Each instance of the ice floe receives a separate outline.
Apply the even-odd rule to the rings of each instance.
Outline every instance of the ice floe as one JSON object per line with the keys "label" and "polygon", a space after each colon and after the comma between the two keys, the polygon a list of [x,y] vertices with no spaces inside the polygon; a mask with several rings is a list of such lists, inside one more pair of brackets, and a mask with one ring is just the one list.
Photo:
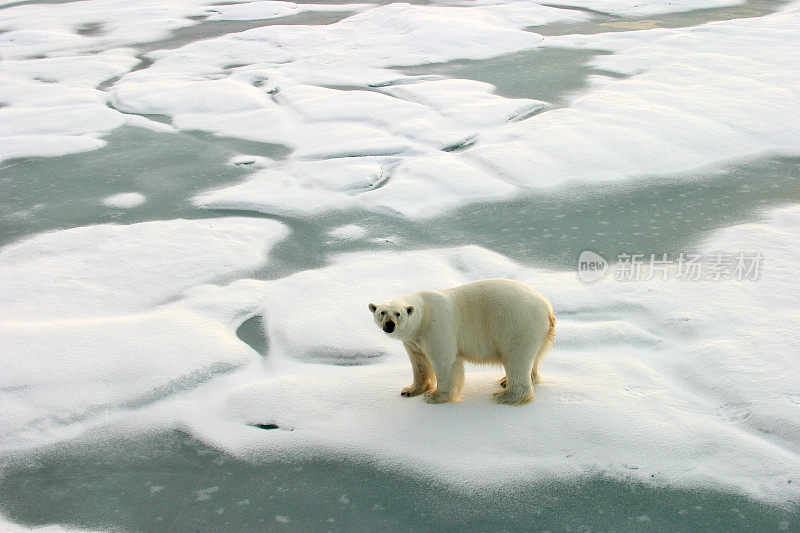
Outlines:
{"label": "ice floe", "polygon": [[11,59],[45,55],[84,53],[99,49],[157,40],[168,36],[171,30],[194,25],[199,21],[188,18],[211,14],[207,9],[208,2],[203,0],[177,0],[166,2],[151,0],[92,0],[58,3],[32,4],[13,6],[3,9],[3,17],[0,26],[7,31],[0,36],[0,52],[4,58]]}
{"label": "ice floe", "polygon": [[15,135],[2,138],[2,148],[0,148],[0,159],[9,159],[30,156],[57,156],[99,149],[106,145],[105,141],[89,135],[56,135],[37,134],[33,135]]}
{"label": "ice floe", "polygon": [[751,157],[776,151],[794,155],[800,152],[800,125],[790,117],[798,115],[798,84],[800,69],[796,50],[800,44],[800,34],[794,30],[800,22],[800,10],[795,9],[759,18],[713,23],[694,28],[649,31],[645,37],[635,33],[551,38],[551,44],[611,50],[616,53],[596,58],[594,65],[629,75],[625,80],[596,76],[587,92],[574,98],[568,107],[552,110],[525,121],[482,135],[482,143],[469,153],[510,181],[529,187],[547,187],[571,181],[592,182],[652,174],[675,172],[710,165],[729,159]]}
{"label": "ice floe", "polygon": [[143,204],[146,200],[146,198],[142,193],[130,192],[128,193],[122,193],[110,196],[103,199],[103,204],[113,207],[123,208],[123,209],[135,207]]}
{"label": "ice floe", "polygon": [[183,113],[232,113],[275,105],[265,93],[252,86],[226,79],[208,80],[172,79],[168,81],[161,79],[155,79],[150,83],[128,83],[117,86],[112,94],[112,102],[116,108],[127,112],[177,115]]}
{"label": "ice floe", "polygon": [[209,208],[249,210],[267,213],[294,214],[315,214],[328,209],[348,207],[355,203],[354,195],[361,191],[370,190],[382,184],[392,164],[392,159],[368,157],[349,157],[330,160],[294,162],[278,165],[255,173],[242,183],[233,186],[201,193],[192,200],[196,206]]}
{"label": "ice floe", "polygon": [[458,206],[470,200],[507,197],[520,189],[465,162],[454,154],[435,152],[430,155],[410,156],[380,160],[373,157],[355,157],[363,154],[356,152],[346,159],[311,162],[286,162],[273,169],[258,172],[240,184],[199,194],[193,200],[196,206],[209,208],[249,210],[277,214],[314,215],[327,210],[340,209],[357,206],[412,218],[423,218]]}
{"label": "ice floe", "polygon": [[[465,128],[449,120],[425,106],[371,91],[343,91],[311,86],[294,86],[278,93],[279,102],[291,107],[301,116],[307,120],[316,122],[341,121],[364,123],[381,128],[389,133],[432,145],[437,149],[445,149],[466,144],[476,136],[477,132]],[[327,127],[325,123],[318,127]]]}
{"label": "ice floe", "polygon": [[32,532],[39,533],[79,533],[77,532],[89,533],[91,530],[81,528],[80,530],[58,526],[26,527],[10,522],[2,515],[0,515],[0,526],[6,533],[28,533]]}
{"label": "ice floe", "polygon": [[54,4],[13,6],[3,10],[2,28],[8,30],[0,36],[0,53],[7,59],[24,58],[39,55],[49,55],[79,52],[83,53],[103,47],[107,48],[162,38],[168,35],[171,29],[197,24],[185,17],[202,14],[204,10],[200,2],[183,1],[166,3],[149,0],[138,2],[127,0],[92,0]]}
{"label": "ice floe", "polygon": [[104,416],[106,412],[138,408],[191,387],[247,362],[254,354],[224,324],[178,308],[136,314],[94,318],[68,318],[52,321],[26,321],[4,320],[0,337],[0,364],[3,370],[0,410],[4,425],[4,446],[23,446],[65,436],[77,431],[69,424]]}
{"label": "ice floe", "polygon": [[490,84],[473,80],[449,79],[389,86],[383,89],[389,94],[405,99],[421,103],[460,123],[482,127],[500,125],[510,121],[525,118],[545,107],[547,103],[535,100],[505,98],[494,94],[494,87]]}
{"label": "ice floe", "polygon": [[[724,229],[703,245],[703,250],[759,250],[766,259],[759,280],[690,282],[677,279],[628,282],[611,279],[592,284],[581,283],[574,272],[554,273],[520,267],[502,256],[476,247],[394,253],[359,253],[340,256],[329,266],[264,283],[263,318],[270,345],[271,375],[261,383],[246,385],[231,393],[223,410],[211,409],[221,419],[193,417],[192,431],[211,444],[252,459],[309,456],[368,458],[388,467],[398,467],[470,490],[501,484],[606,476],[688,487],[720,487],[775,501],[798,497],[798,489],[788,482],[800,475],[800,408],[794,378],[800,370],[796,351],[798,324],[796,309],[797,292],[792,273],[797,260],[799,208],[775,210],[766,221]],[[365,303],[423,288],[445,287],[493,275],[523,280],[540,289],[553,303],[558,318],[557,343],[544,364],[545,381],[536,388],[536,402],[519,409],[496,405],[490,399],[502,371],[475,368],[468,372],[463,401],[437,407],[398,395],[412,375],[401,346],[385,337],[372,323]],[[248,425],[261,423],[292,431],[263,432]]]}
{"label": "ice floe", "polygon": [[435,213],[440,213],[471,201],[503,198],[511,195],[518,191],[516,187],[469,163],[453,154],[439,153],[433,155],[414,158],[404,158],[390,179],[384,186],[360,195],[359,199],[365,206],[382,211],[387,211],[410,218],[425,218]]}
{"label": "ice floe", "polygon": [[367,234],[367,230],[361,226],[353,224],[335,228],[328,233],[332,237],[336,239],[351,240],[356,240],[364,238]]}
{"label": "ice floe", "polygon": [[[316,158],[395,153],[402,156],[396,170],[383,187],[362,193],[356,200],[364,206],[415,218],[430,216],[457,205],[532,188],[558,187],[567,183],[617,180],[646,175],[680,172],[771,152],[798,153],[800,131],[791,118],[797,114],[796,75],[800,68],[786,68],[796,63],[798,10],[789,10],[764,17],[709,24],[700,27],[621,34],[579,35],[548,38],[543,44],[613,50],[614,54],[600,56],[593,61],[599,67],[625,74],[623,79],[595,76],[585,93],[575,96],[567,107],[548,109],[535,100],[506,99],[493,94],[489,84],[467,80],[433,80],[408,78],[373,91],[335,90],[296,83],[282,68],[300,69],[297,61],[276,68],[274,93],[281,112],[266,111],[262,121],[257,114],[242,113],[234,122],[197,116],[190,125],[246,138],[272,139],[275,131],[298,147],[295,158]],[[330,196],[306,176],[301,180],[280,182],[281,191],[307,189],[308,205],[297,205],[297,214],[348,206],[354,199]],[[275,211],[276,197],[265,192],[258,196],[269,198],[259,207],[256,198],[256,180],[249,185],[210,194],[233,208],[245,198],[249,210]],[[363,142],[343,125],[363,124],[406,145],[382,151],[368,143],[361,152],[350,147]],[[316,132],[323,128],[348,149],[318,149]],[[431,150],[456,148],[461,151],[450,157],[432,155]],[[289,134],[298,120],[303,126],[299,130],[311,134]],[[347,71],[345,59],[338,57],[339,75]],[[765,74],[762,58],[775,64]],[[281,212],[287,212],[288,201],[281,201]],[[272,128],[260,128],[259,123],[270,121]],[[276,186],[262,180],[263,189]]]}
{"label": "ice floe", "polygon": [[[62,83],[69,87],[95,88],[98,84],[115,76],[123,74],[140,61],[132,56],[136,52],[131,49],[113,49],[98,54],[83,56],[46,57],[35,59],[16,60],[4,59],[0,64],[0,76],[37,80],[47,84]],[[27,90],[13,94],[6,86],[2,99],[7,103],[18,101],[43,100]],[[56,90],[50,90],[45,96],[47,100],[58,97]],[[39,91],[47,91],[49,86],[39,86]]]}
{"label": "ice floe", "polygon": [[254,268],[263,263],[270,248],[288,234],[286,227],[279,222],[261,219],[221,218],[220,219],[159,221],[127,225],[103,225],[82,227],[42,234],[5,247],[0,252],[0,290],[3,300],[0,316],[15,320],[43,320],[98,316],[116,313],[142,311],[179,294],[184,290],[203,282],[222,281],[225,277]]}
{"label": "ice floe", "polygon": [[103,81],[126,72],[138,62],[129,50],[114,50],[89,57],[64,57],[0,62],[0,101],[6,105],[0,109],[0,159],[28,156],[52,156],[95,149],[106,143],[98,137],[103,133],[114,129],[126,122],[126,116],[107,106],[105,93],[94,88]]}
{"label": "ice floe", "polygon": [[[275,221],[259,219],[225,218],[209,220],[172,220],[120,226],[108,225],[92,226],[41,234],[0,250],[0,291],[2,295],[0,347],[0,413],[4,426],[3,446],[19,447],[64,438],[81,430],[71,424],[103,417],[104,413],[137,408],[196,385],[251,360],[256,354],[236,338],[234,321],[250,311],[246,302],[256,296],[251,309],[261,300],[257,292],[233,293],[230,289],[214,302],[208,296],[195,303],[198,284],[224,281],[226,276],[239,275],[264,263],[270,248],[289,233],[285,226]],[[168,302],[189,293],[186,305]]]}
{"label": "ice floe", "polygon": [[[295,160],[391,155],[431,157],[430,150],[465,150],[454,165],[521,188],[553,186],[572,181],[597,181],[687,169],[775,149],[795,151],[796,125],[792,125],[794,70],[779,67],[791,63],[796,43],[796,11],[681,30],[652,30],[644,33],[543,38],[522,28],[551,22],[584,20],[592,15],[578,10],[521,2],[488,1],[469,5],[437,6],[396,3],[380,6],[298,4],[266,1],[212,6],[193,0],[161,4],[126,0],[102,0],[99,14],[97,3],[77,2],[44,6],[24,5],[5,8],[0,47],[6,59],[0,67],[5,88],[0,91],[4,158],[37,155],[56,155],[103,146],[102,134],[124,124],[148,120],[138,115],[169,115],[175,128],[292,146]],[[565,108],[546,111],[536,100],[502,98],[483,82],[405,77],[390,67],[463,59],[481,59],[545,45],[613,50],[615,54],[595,60],[598,66],[625,73],[629,79],[594,78],[588,91]],[[136,51],[119,47],[164,37],[172,30],[206,20],[263,19],[304,11],[361,11],[336,23],[321,26],[271,25],[191,43],[173,50],[154,50],[147,55],[156,62],[132,73]],[[447,207],[483,197],[468,188],[459,200],[456,183],[449,184],[449,201],[429,203],[439,184],[417,179],[403,195],[409,199],[389,208],[409,217],[430,216]],[[606,2],[596,9],[623,14],[680,10],[687,6],[667,1],[648,2]],[[336,90],[321,85],[344,87],[382,85],[379,90]],[[709,0],[692,8],[733,4],[722,0]],[[760,57],[775,64],[762,77]],[[328,191],[311,187],[308,195],[322,199]],[[111,84],[108,94],[96,87],[105,80]],[[25,60],[36,53],[57,56]],[[696,90],[684,91],[688,79]],[[749,106],[738,105],[745,94]],[[152,128],[169,129],[148,121]]]}

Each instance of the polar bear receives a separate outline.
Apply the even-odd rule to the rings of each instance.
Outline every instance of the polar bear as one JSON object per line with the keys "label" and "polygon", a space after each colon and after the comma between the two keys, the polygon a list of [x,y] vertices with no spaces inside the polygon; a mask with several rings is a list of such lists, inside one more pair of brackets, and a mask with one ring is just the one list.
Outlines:
{"label": "polar bear", "polygon": [[507,374],[501,382],[503,389],[494,393],[493,398],[498,402],[508,404],[523,404],[533,399],[532,382],[540,383],[539,363],[554,341],[555,321],[551,304],[540,294],[522,282],[506,279],[487,279],[439,291],[425,290],[393,298],[377,305],[372,303],[368,306],[378,326],[389,336],[402,341],[412,363],[413,383],[402,390],[401,396],[414,396],[424,393],[427,403],[441,403],[460,400],[464,382],[464,361],[482,364],[502,364]]}

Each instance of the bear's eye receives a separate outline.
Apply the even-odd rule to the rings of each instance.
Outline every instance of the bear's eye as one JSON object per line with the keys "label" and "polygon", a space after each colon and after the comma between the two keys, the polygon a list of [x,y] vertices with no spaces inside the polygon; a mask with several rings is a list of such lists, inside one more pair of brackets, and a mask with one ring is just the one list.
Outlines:
{"label": "bear's eye", "polygon": [[400,317],[400,313],[398,312],[396,312],[395,315],[396,317]]}
{"label": "bear's eye", "polygon": [[381,316],[385,316],[386,315],[386,311],[381,311]]}

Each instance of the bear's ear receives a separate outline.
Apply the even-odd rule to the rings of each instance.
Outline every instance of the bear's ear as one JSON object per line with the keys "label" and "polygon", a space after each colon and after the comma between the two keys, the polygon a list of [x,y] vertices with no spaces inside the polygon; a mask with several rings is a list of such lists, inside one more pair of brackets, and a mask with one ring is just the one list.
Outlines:
{"label": "bear's ear", "polygon": [[371,303],[370,303],[368,307],[369,307],[370,312],[374,313],[376,311],[377,307],[375,304]]}
{"label": "bear's ear", "polygon": [[413,306],[407,306],[406,309],[407,314],[410,316],[415,311],[415,307]]}

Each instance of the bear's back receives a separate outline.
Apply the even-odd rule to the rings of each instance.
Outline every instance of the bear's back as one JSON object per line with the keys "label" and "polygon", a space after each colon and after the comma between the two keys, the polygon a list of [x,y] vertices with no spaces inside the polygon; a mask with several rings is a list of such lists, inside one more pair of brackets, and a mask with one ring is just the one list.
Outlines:
{"label": "bear's back", "polygon": [[490,357],[489,352],[508,348],[509,343],[525,345],[540,342],[549,327],[549,317],[552,309],[548,301],[539,293],[527,285],[518,281],[498,278],[478,281],[440,291],[448,296],[452,304],[458,332],[460,348],[483,353],[475,355],[480,359]]}

